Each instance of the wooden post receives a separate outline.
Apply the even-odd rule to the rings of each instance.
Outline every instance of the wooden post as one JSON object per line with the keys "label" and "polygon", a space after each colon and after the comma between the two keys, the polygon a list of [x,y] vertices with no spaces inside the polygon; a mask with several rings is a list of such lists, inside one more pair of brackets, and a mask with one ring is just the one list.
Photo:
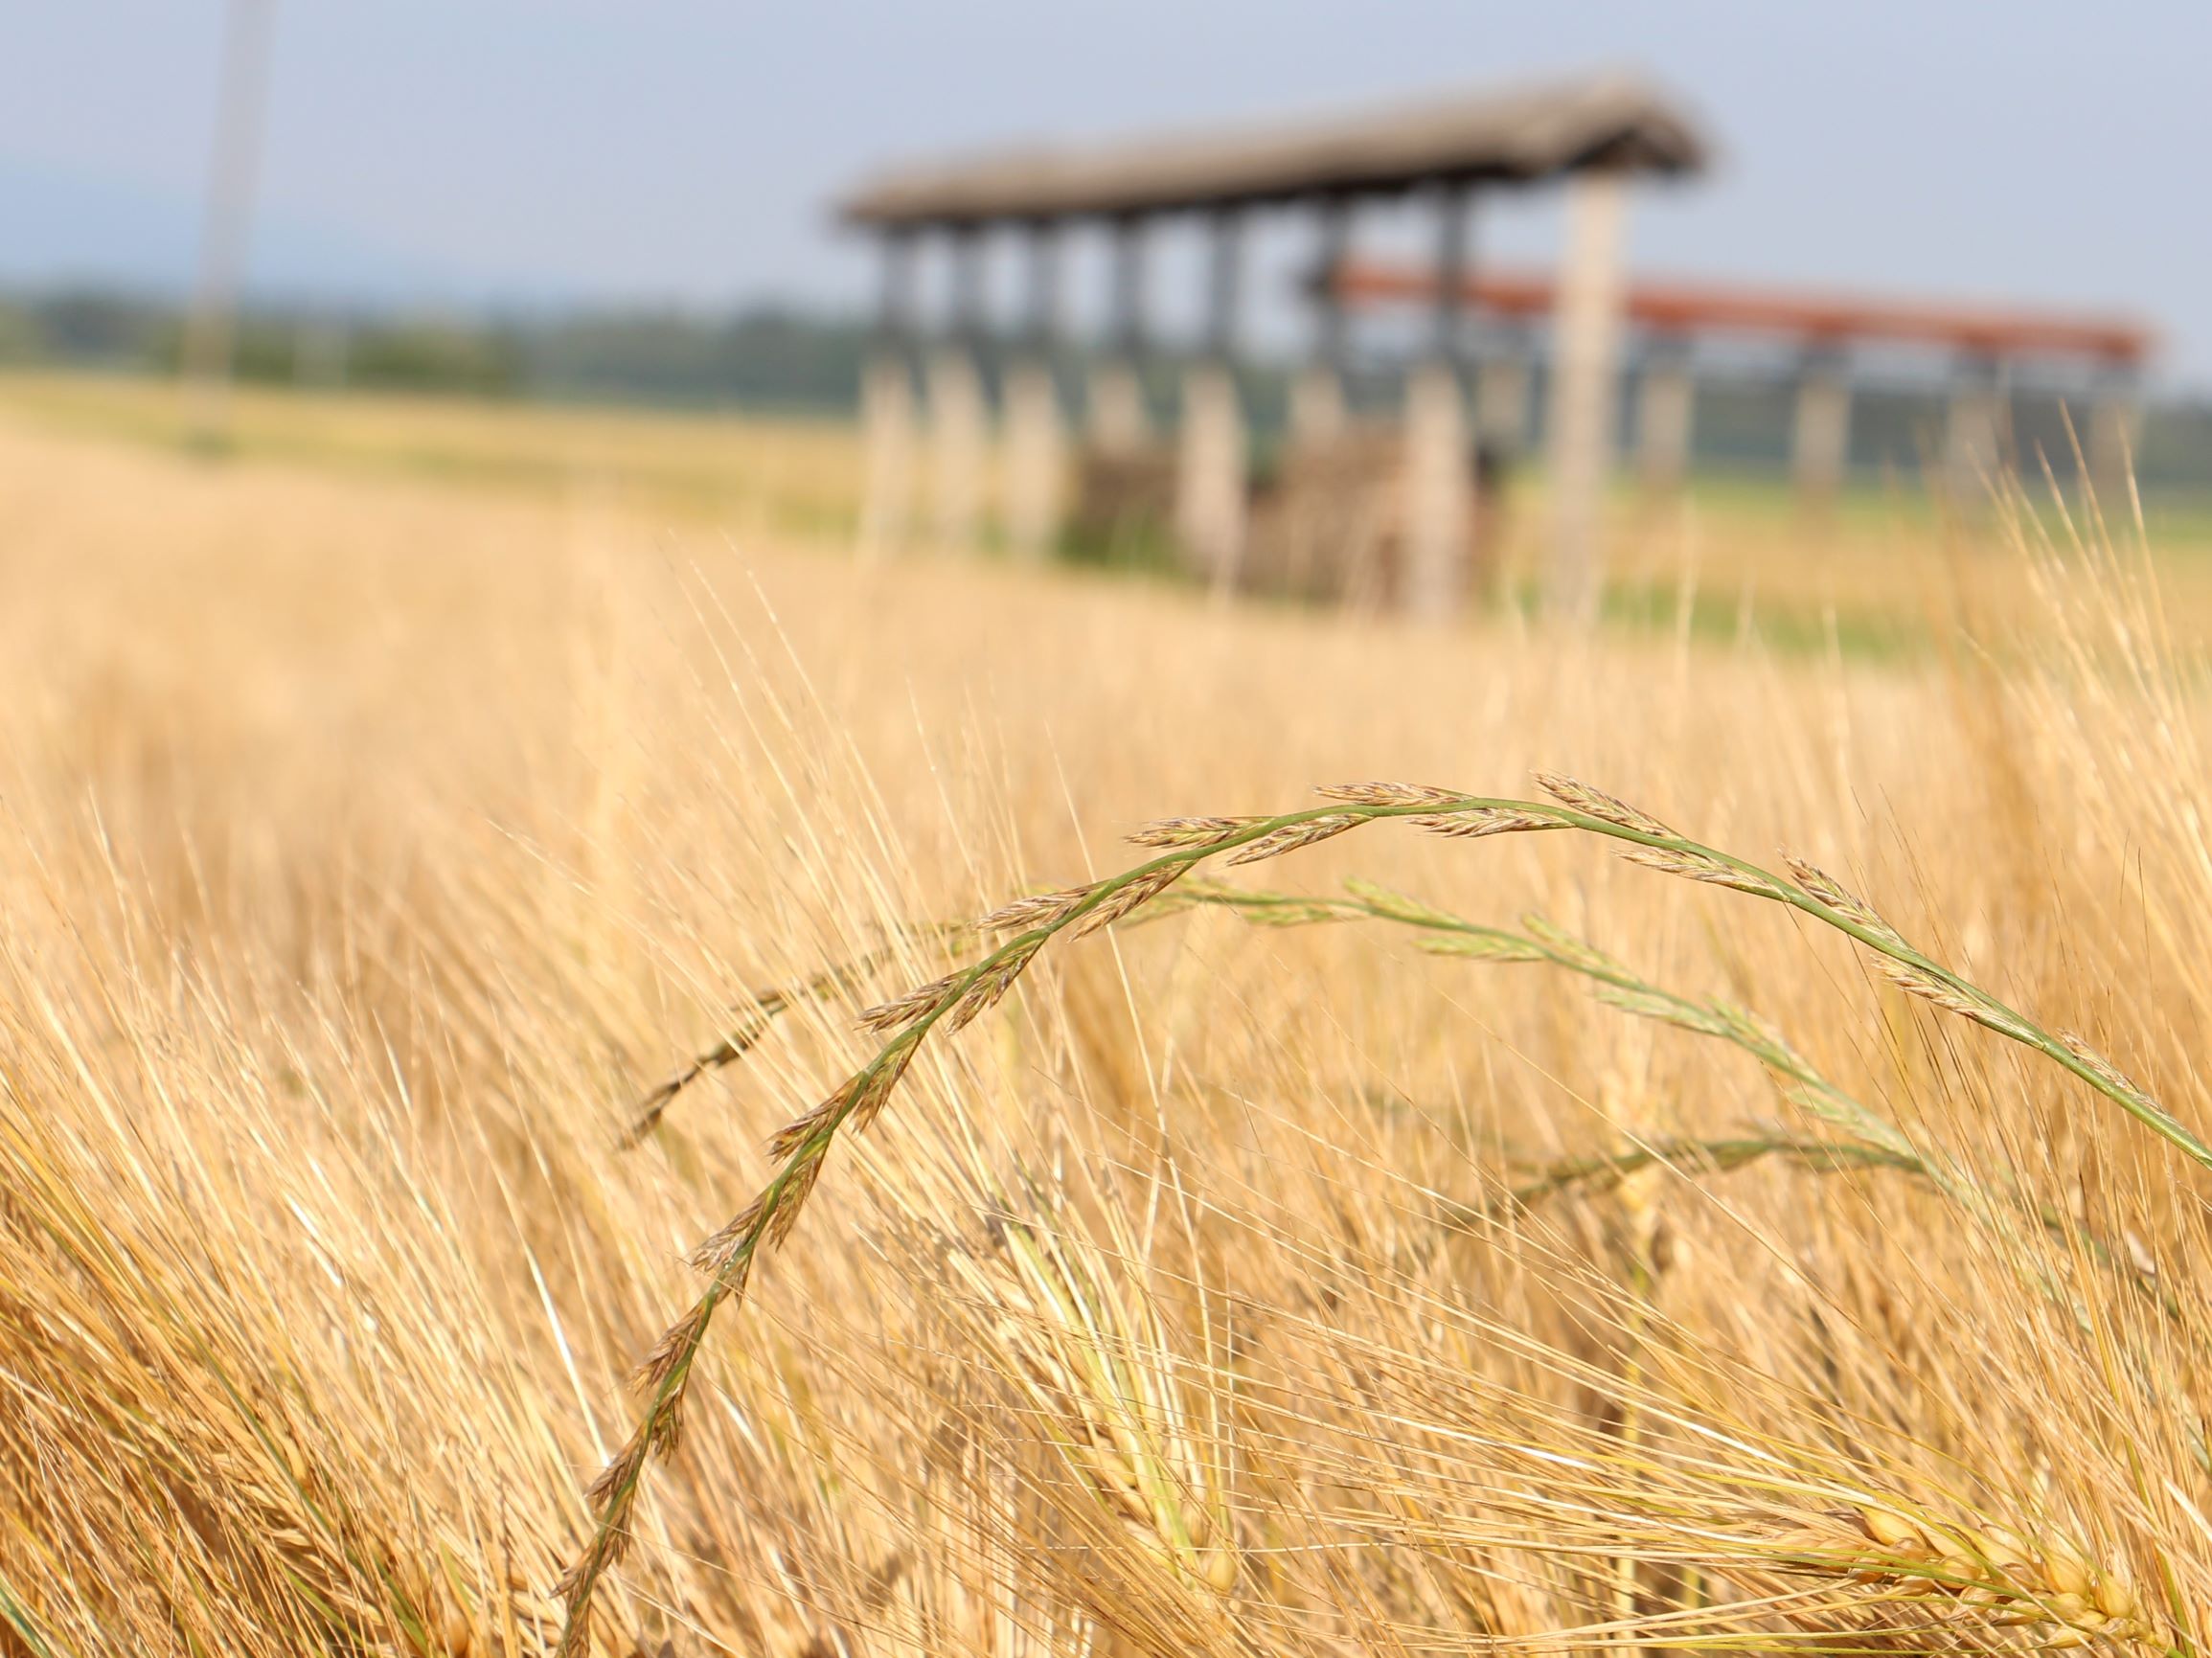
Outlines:
{"label": "wooden post", "polygon": [[1470,191],[1463,181],[1450,181],[1441,188],[1438,204],[1438,252],[1433,336],[1429,355],[1409,379],[1406,392],[1403,524],[1405,552],[1403,604],[1410,614],[1431,623],[1448,618],[1460,606],[1470,556],[1469,536],[1471,521],[1471,459],[1461,377],[1460,309],[1466,273]]}
{"label": "wooden post", "polygon": [[1088,393],[1089,442],[1101,451],[1125,454],[1142,448],[1151,432],[1140,377],[1141,361],[1147,345],[1144,221],[1133,215],[1116,220],[1113,227],[1112,264],[1112,318],[1107,353],[1092,369]]}
{"label": "wooden post", "polygon": [[1022,351],[1009,371],[1004,389],[1005,419],[1004,498],[1006,530],[1010,545],[1017,555],[1037,558],[1049,551],[1060,532],[1064,451],[1055,366],[1059,326],[1059,239],[1056,225],[1041,223],[1032,227],[1030,244],[1030,309]]}
{"label": "wooden post", "polygon": [[1234,371],[1242,259],[1242,221],[1234,211],[1223,210],[1214,218],[1206,342],[1202,356],[1186,372],[1183,390],[1181,443],[1177,467],[1175,523],[1187,556],[1210,579],[1218,597],[1234,588],[1245,528],[1245,433]]}
{"label": "wooden post", "polygon": [[1462,600],[1470,551],[1471,466],[1462,390],[1455,367],[1431,360],[1417,366],[1406,385],[1403,489],[1404,585],[1400,601],[1411,616],[1429,623],[1446,620],[1456,611]]}
{"label": "wooden post", "polygon": [[913,247],[910,234],[896,230],[881,238],[882,288],[876,337],[862,380],[864,484],[858,545],[862,557],[878,556],[903,544],[911,503],[915,415],[910,356],[910,314]]}
{"label": "wooden post", "polygon": [[951,251],[953,283],[951,327],[930,360],[928,378],[929,412],[933,447],[933,501],[937,538],[948,548],[972,547],[977,529],[986,459],[988,417],[984,390],[975,355],[981,333],[983,251],[979,232],[970,226],[955,231]]}
{"label": "wooden post", "polygon": [[1603,516],[1612,451],[1621,308],[1625,183],[1616,171],[1596,170],[1577,173],[1569,184],[1566,249],[1557,304],[1549,440],[1554,544],[1548,608],[1574,625],[1595,621],[1603,586]]}
{"label": "wooden post", "polygon": [[1800,365],[1792,436],[1792,474],[1800,507],[1816,513],[1833,507],[1847,474],[1852,397],[1846,353],[1840,344],[1820,344],[1808,348]]}
{"label": "wooden post", "polygon": [[1687,476],[1694,445],[1695,396],[1691,342],[1685,335],[1660,335],[1649,341],[1639,380],[1636,414],[1638,468],[1643,488],[1653,496],[1678,492]]}

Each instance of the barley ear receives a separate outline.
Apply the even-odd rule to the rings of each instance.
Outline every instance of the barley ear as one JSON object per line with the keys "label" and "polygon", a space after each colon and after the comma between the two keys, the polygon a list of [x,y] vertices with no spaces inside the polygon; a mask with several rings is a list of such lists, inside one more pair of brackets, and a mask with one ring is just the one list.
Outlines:
{"label": "barley ear", "polygon": [[1640,833],[1670,839],[1679,838],[1671,828],[1613,796],[1562,774],[1540,771],[1535,775],[1539,787],[1568,808]]}

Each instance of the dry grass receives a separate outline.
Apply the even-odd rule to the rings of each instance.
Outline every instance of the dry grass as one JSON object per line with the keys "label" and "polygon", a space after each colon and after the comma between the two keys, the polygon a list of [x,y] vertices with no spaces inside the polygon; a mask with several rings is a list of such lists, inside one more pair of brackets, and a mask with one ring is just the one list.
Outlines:
{"label": "dry grass", "polygon": [[[842,537],[856,523],[861,457],[852,428],[826,419],[738,417],[723,413],[657,414],[629,409],[477,402],[448,397],[291,393],[247,387],[233,392],[227,405],[227,451],[246,459],[306,464],[364,479],[445,483],[513,497],[627,504],[662,517],[787,534]],[[171,382],[129,376],[51,375],[0,374],[0,407],[19,420],[76,435],[113,439],[175,454],[198,443],[192,406]]]}
{"label": "dry grass", "polygon": [[[702,1341],[676,1446],[646,1475],[627,1559],[599,1586],[597,1638],[615,1652],[1391,1652],[1793,1646],[1853,1652],[2065,1647],[2194,1652],[2209,1601],[2204,1173],[2121,1098],[2136,1092],[2201,1133],[2212,890],[2201,680],[2123,558],[1975,554],[2017,595],[1983,642],[1888,666],[1617,633],[1579,646],[1497,627],[1448,638],[948,562],[875,568],[586,493],[484,490],[247,458],[217,468],[12,419],[0,441],[0,1650],[536,1653],[559,1639],[556,1580],[594,1534],[586,1487],[641,1419],[626,1378],[701,1284],[684,1259],[769,1182],[768,1138],[973,982],[858,1030],[860,1011],[987,957],[936,926],[1140,863],[1113,841],[1164,813],[1453,816],[1449,802],[1311,801],[1311,783],[1379,775],[1516,798],[1542,766],[1584,777],[1848,920],[1856,893],[1920,958],[1898,984],[1814,912],[1629,864],[1590,832],[1459,837],[1365,822],[1222,882],[1281,895],[1098,930],[1033,905],[999,939],[1063,925],[967,1029],[920,1041],[874,1127],[838,1136],[795,1228]],[[729,1049],[624,1149],[648,1086],[718,1042]]]}
{"label": "dry grass", "polygon": [[[651,523],[842,547],[856,524],[862,466],[855,430],[828,420],[473,402],[452,399],[244,390],[233,400],[232,449],[245,459],[298,464],[372,482],[433,483],[586,511],[627,511]],[[1924,655],[1963,626],[1986,630],[2031,612],[2003,539],[1949,520],[1904,479],[1855,489],[1833,513],[1808,521],[1785,489],[1767,482],[1701,477],[1688,497],[1653,501],[1624,486],[1611,507],[1613,613],[1667,634],[1685,602],[1699,637],[1726,643],[1747,629],[1788,654]],[[193,443],[187,405],[171,384],[140,378],[0,373],[0,414],[48,430],[126,442],[174,455]],[[2167,608],[2198,628],[2212,629],[2212,526],[2201,501],[2171,500],[2148,508]],[[1549,517],[1539,474],[1515,478],[1497,519],[1497,587],[1527,604],[1541,586]],[[927,466],[917,469],[912,534],[931,522]]]}

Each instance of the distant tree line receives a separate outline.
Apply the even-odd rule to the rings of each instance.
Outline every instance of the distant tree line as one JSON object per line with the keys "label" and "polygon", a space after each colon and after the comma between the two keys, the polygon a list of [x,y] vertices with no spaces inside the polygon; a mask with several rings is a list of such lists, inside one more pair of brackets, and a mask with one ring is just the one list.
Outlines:
{"label": "distant tree line", "polygon": [[[871,330],[865,321],[767,304],[718,315],[667,308],[477,315],[326,310],[262,305],[239,319],[236,362],[240,378],[262,384],[773,410],[841,416],[852,414]],[[180,359],[184,318],[175,304],[111,291],[64,289],[0,297],[0,365],[45,365],[172,372]],[[1701,371],[1696,420],[1696,461],[1701,469],[1770,475],[1787,467],[1793,391],[1786,375],[1757,369]],[[1855,395],[1851,459],[1862,476],[1885,470],[1908,477],[1933,453],[1944,412],[1940,386],[1863,384]],[[2148,410],[2136,453],[2138,477],[2151,488],[2212,489],[2212,400],[2156,402]],[[2013,446],[2030,471],[2043,453],[2063,477],[2072,471],[2061,396],[2024,387],[2012,397]],[[1287,420],[1290,365],[1259,359],[1243,372],[1246,409],[1266,469]],[[1397,369],[1382,363],[1352,376],[1354,405],[1386,409],[1402,395]],[[1178,365],[1166,356],[1150,364],[1146,390],[1160,419],[1172,416]],[[1540,365],[1534,383],[1539,423],[1546,396]],[[996,374],[995,352],[985,350],[986,376]],[[1623,398],[1624,429],[1634,400]]]}
{"label": "distant tree line", "polygon": [[[718,318],[673,311],[583,312],[544,317],[334,312],[262,306],[239,320],[235,362],[241,380],[271,385],[454,393],[499,397],[571,397],[846,412],[853,408],[867,330],[859,325],[766,306]],[[156,373],[173,371],[180,360],[184,329],[182,311],[171,303],[109,291],[72,289],[0,298],[0,364],[73,366]]]}

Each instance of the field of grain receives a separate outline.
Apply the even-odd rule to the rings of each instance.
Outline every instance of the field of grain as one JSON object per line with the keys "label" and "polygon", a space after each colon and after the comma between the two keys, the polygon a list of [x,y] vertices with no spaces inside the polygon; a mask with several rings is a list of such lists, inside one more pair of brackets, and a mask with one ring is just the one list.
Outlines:
{"label": "field of grain", "polygon": [[[1672,602],[1573,639],[1508,612],[1435,632],[932,553],[862,566],[841,545],[856,471],[847,438],[795,425],[247,399],[232,454],[190,454],[157,388],[9,381],[0,410],[0,1653],[541,1653],[995,1654],[2101,1650],[2195,1655],[2212,1616],[2205,1018],[2212,1010],[2212,788],[2197,555],[2114,523],[2076,543],[2043,504],[1953,534],[1912,507],[1862,506],[1831,533],[1698,502],[1632,534],[1623,566]],[[971,931],[1005,903],[1205,850],[1228,844],[1109,928],[1084,923],[1135,889],[1105,887]],[[1904,647],[1860,649],[1841,615],[1895,619]],[[639,1124],[650,1090],[701,1054],[712,1062]],[[1151,822],[1305,812],[1298,826]]]}

